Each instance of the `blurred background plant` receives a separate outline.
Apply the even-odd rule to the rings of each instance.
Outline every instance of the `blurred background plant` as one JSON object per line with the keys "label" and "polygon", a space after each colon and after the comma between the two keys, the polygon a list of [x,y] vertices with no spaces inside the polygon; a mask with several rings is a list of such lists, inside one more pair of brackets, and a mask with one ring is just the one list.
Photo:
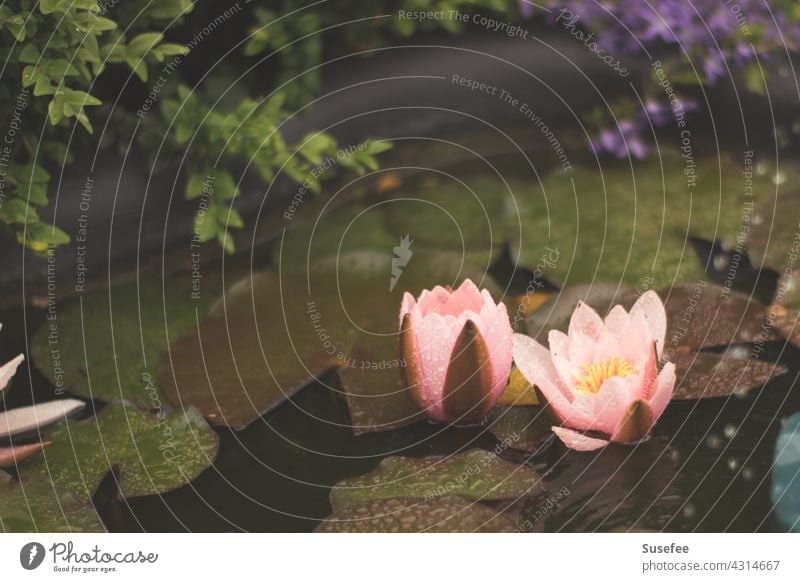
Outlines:
{"label": "blurred background plant", "polygon": [[[5,120],[0,127],[0,227],[37,253],[70,240],[67,234],[38,216],[48,204],[51,176],[83,154],[99,148],[115,148],[125,155],[132,134],[150,157],[152,171],[182,159],[181,174],[187,198],[200,196],[206,178],[213,176],[215,193],[196,232],[202,241],[217,239],[229,252],[235,248],[227,230],[244,225],[233,205],[239,193],[237,171],[247,162],[265,183],[280,174],[302,184],[321,161],[336,155],[340,147],[330,134],[313,132],[289,144],[280,133],[283,122],[310,103],[321,90],[321,62],[357,50],[368,50],[422,31],[464,32],[470,23],[457,19],[380,18],[398,11],[489,12],[505,20],[563,26],[567,10],[576,29],[593,33],[598,46],[618,55],[657,51],[676,91],[719,82],[737,69],[747,90],[762,92],[766,88],[763,66],[773,52],[795,49],[800,33],[800,5],[791,0],[741,0],[737,3],[694,0],[695,10],[686,0],[629,0],[547,2],[539,7],[526,0],[349,0],[316,3],[311,11],[291,0],[254,0],[250,2],[171,0],[9,0],[0,5],[0,45],[3,81],[0,91]],[[674,117],[655,78],[633,80],[644,88],[645,104],[627,101],[586,115],[597,133],[589,145],[614,155],[644,157],[649,151],[645,133]],[[386,143],[367,142],[366,147],[338,158],[339,169],[359,173],[378,166],[375,155],[388,148]],[[249,23],[249,28],[220,26],[231,17]],[[697,101],[681,98],[688,111],[697,107]],[[312,179],[309,188],[318,193],[321,185]],[[226,67],[208,66],[225,57]]]}

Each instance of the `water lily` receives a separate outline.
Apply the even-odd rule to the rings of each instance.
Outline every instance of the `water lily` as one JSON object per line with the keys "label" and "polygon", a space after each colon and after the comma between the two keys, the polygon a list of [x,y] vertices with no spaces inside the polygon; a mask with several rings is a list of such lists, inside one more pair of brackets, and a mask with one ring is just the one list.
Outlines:
{"label": "water lily", "polygon": [[[18,408],[4,412],[0,412],[0,439],[4,440],[17,435],[28,433],[38,433],[44,426],[60,420],[83,407],[84,403],[75,399],[62,399],[36,405]],[[36,442],[25,444],[14,444],[13,439],[9,445],[0,445],[0,466],[14,465],[36,453],[50,443],[46,442]],[[0,392],[6,389],[19,366],[25,357],[21,354],[0,367]]]}
{"label": "water lily", "polygon": [[431,290],[424,290],[416,300],[410,293],[405,293],[400,312],[400,347],[409,394],[414,403],[436,421],[466,425],[480,422],[504,390],[510,373],[512,357],[512,330],[505,305],[496,303],[487,290],[479,290],[471,280],[466,279],[457,290],[438,286]]}
{"label": "water lily", "polygon": [[613,442],[635,442],[646,436],[671,399],[675,383],[675,368],[673,363],[666,363],[659,372],[659,361],[663,349],[667,325],[664,305],[655,292],[649,290],[640,297],[629,312],[617,304],[603,320],[590,306],[580,302],[571,317],[568,334],[555,330],[548,332],[549,349],[527,336],[515,333],[513,340],[514,361],[524,376],[537,387],[562,424],[551,429],[567,446],[580,451],[592,451]]}

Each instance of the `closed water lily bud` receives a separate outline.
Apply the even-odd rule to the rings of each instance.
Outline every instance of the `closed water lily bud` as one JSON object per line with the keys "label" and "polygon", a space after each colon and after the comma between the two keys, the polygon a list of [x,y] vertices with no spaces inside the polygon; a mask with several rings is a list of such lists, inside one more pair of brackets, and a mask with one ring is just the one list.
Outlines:
{"label": "closed water lily bud", "polygon": [[549,349],[529,337],[519,334],[514,335],[514,359],[518,368],[526,378],[538,388],[563,424],[551,430],[569,447],[581,451],[595,450],[611,442],[633,443],[645,437],[672,398],[676,379],[674,363],[666,363],[659,372],[659,360],[663,350],[667,325],[665,307],[655,292],[649,291],[640,297],[629,313],[620,305],[615,306],[604,320],[590,307],[581,302],[572,315],[567,334],[555,330],[548,332]]}
{"label": "closed water lily bud", "polygon": [[505,304],[496,304],[487,290],[479,290],[471,280],[465,280],[456,291],[438,286],[431,290],[424,290],[416,300],[409,292],[404,295],[400,313],[400,352],[405,364],[404,370],[408,393],[413,402],[433,420],[461,425],[478,424],[496,402],[506,386],[510,372],[512,357],[512,331]]}

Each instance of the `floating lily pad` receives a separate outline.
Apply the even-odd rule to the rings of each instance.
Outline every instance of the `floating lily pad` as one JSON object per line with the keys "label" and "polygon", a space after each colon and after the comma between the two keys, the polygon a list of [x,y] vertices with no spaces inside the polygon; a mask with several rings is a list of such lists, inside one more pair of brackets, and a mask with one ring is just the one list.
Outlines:
{"label": "floating lily pad", "polygon": [[800,412],[790,417],[783,426],[775,445],[771,495],[775,513],[783,524],[791,531],[800,533]]}
{"label": "floating lily pad", "polygon": [[785,372],[785,368],[774,363],[745,357],[736,357],[735,352],[729,353],[698,352],[686,353],[677,353],[670,359],[676,364],[676,388],[672,399],[691,399],[721,397],[727,397],[734,393],[743,394],[753,388],[764,385],[771,377]]}
{"label": "floating lily pad", "polygon": [[[728,396],[734,393],[741,393],[764,384],[773,376],[785,372],[786,367],[754,359],[756,342],[761,344],[778,338],[773,331],[763,325],[767,307],[757,301],[734,291],[700,281],[694,285],[681,285],[659,294],[664,297],[668,323],[663,357],[676,364],[676,386],[675,399],[690,399]],[[739,343],[751,345],[720,351],[722,347]],[[700,351],[716,347],[716,351]]]}
{"label": "floating lily pad", "polygon": [[99,517],[88,500],[84,502],[72,494],[58,489],[48,482],[33,480],[24,484],[11,480],[9,476],[3,473],[0,477],[0,530],[7,533],[20,533],[37,532],[60,533],[103,532],[105,529]]}
{"label": "floating lily pad", "polygon": [[516,532],[516,525],[512,519],[482,504],[453,496],[448,496],[430,500],[422,500],[410,498],[394,498],[369,501],[347,507],[323,521],[314,531],[324,533],[351,532],[391,533],[446,532]]}
{"label": "floating lily pad", "polygon": [[358,434],[388,430],[405,426],[424,419],[424,413],[418,410],[407,394],[407,388],[403,378],[402,367],[406,364],[400,357],[397,337],[391,336],[365,336],[355,345],[349,358],[338,370],[342,383],[350,412],[353,431]]}
{"label": "floating lily pad", "polygon": [[548,411],[547,407],[537,406],[515,407],[495,406],[490,412],[488,418],[488,430],[493,433],[503,446],[532,453],[539,452],[543,444],[552,434],[551,427],[557,423]]}
{"label": "floating lily pad", "polygon": [[491,500],[514,499],[524,495],[539,493],[542,489],[540,476],[527,466],[509,463],[499,458],[493,453],[478,448],[464,453],[459,453],[443,459],[421,459],[406,457],[387,457],[372,473],[340,482],[332,488],[330,499],[335,513],[344,508],[375,500],[399,497],[430,500],[449,495],[459,495],[469,499],[486,501]]}
{"label": "floating lily pad", "polygon": [[216,296],[216,287],[207,279],[203,279],[203,288],[193,300],[189,282],[172,281],[162,290],[161,282],[154,279],[143,279],[140,285],[129,283],[86,295],[77,302],[57,308],[55,319],[46,321],[34,336],[31,351],[36,366],[56,387],[84,397],[108,401],[127,400],[146,410],[159,408],[164,399],[158,387],[151,380],[160,354],[179,333],[194,325],[197,315],[201,317]]}
{"label": "floating lily pad", "polygon": [[26,486],[30,483],[51,481],[58,487],[80,498],[90,497],[108,472],[115,469],[118,473],[117,483],[123,497],[130,497],[163,493],[187,484],[214,461],[218,448],[218,437],[195,409],[176,410],[171,415],[151,415],[129,404],[119,402],[107,406],[95,418],[84,421],[71,421],[50,435],[51,445],[38,456],[21,466],[20,480]]}
{"label": "floating lily pad", "polygon": [[[555,172],[545,179],[540,189],[529,188],[515,193],[523,224],[522,237],[513,240],[520,254],[520,265],[535,265],[548,245],[559,250],[561,259],[547,277],[563,287],[598,280],[626,283],[638,287],[643,279],[650,281],[651,286],[660,287],[678,282],[695,280],[703,275],[703,267],[686,241],[690,235],[708,239],[735,239],[741,226],[744,205],[752,200],[745,197],[741,165],[726,158],[696,159],[696,184],[689,188],[684,172],[685,162],[678,154],[667,154],[631,164],[628,160],[604,164],[600,170],[596,167],[577,168],[571,173]],[[768,178],[759,177],[753,189],[757,193],[769,188]],[[514,236],[514,228],[509,228],[509,237]]]}
{"label": "floating lily pad", "polygon": [[192,404],[212,423],[242,428],[293,394],[315,377],[336,364],[338,352],[346,350],[352,341],[350,331],[341,323],[341,312],[331,300],[336,297],[334,288],[318,298],[310,296],[302,281],[286,277],[282,280],[273,273],[260,273],[238,284],[200,325],[179,337],[162,357],[159,369],[159,381],[171,402],[177,406]]}

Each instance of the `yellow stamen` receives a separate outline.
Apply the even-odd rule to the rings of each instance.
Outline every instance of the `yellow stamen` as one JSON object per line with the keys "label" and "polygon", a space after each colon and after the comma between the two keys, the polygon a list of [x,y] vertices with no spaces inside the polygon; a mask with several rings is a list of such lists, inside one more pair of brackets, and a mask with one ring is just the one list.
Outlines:
{"label": "yellow stamen", "polygon": [[583,376],[576,377],[577,382],[574,389],[580,392],[590,394],[594,394],[598,392],[605,381],[613,376],[625,377],[636,372],[635,367],[622,357],[612,356],[600,362],[592,364],[583,365],[582,368],[584,372]]}

